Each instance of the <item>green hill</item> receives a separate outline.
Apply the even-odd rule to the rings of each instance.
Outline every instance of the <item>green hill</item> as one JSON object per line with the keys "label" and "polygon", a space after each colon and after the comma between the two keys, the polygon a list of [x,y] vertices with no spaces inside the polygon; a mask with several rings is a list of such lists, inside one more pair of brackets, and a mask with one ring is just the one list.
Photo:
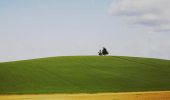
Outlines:
{"label": "green hill", "polygon": [[165,60],[145,58],[130,57],[110,56],[71,56],[67,57],[53,57],[37,59],[20,61],[0,63],[0,94],[23,93],[86,93],[107,92],[119,92],[142,91],[155,91],[170,90],[170,60]]}

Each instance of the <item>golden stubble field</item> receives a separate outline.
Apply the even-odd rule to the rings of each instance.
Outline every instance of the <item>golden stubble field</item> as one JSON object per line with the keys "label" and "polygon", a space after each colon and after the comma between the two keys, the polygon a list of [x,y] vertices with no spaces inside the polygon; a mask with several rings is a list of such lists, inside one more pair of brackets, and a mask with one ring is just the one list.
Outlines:
{"label": "golden stubble field", "polygon": [[26,95],[28,94],[18,95],[0,95],[0,100],[170,100],[170,91],[158,91],[154,92],[133,92],[117,93],[105,93],[89,94],[83,94],[85,93],[81,94],[32,94]]}

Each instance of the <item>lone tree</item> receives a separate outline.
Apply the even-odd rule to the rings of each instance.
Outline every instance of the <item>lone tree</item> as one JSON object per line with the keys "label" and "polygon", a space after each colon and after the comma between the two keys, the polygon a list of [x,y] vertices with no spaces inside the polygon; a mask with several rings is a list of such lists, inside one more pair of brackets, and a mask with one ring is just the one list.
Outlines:
{"label": "lone tree", "polygon": [[109,54],[106,48],[104,46],[103,48],[102,53],[104,56]]}
{"label": "lone tree", "polygon": [[101,56],[102,56],[102,52],[103,51],[99,50],[98,55]]}

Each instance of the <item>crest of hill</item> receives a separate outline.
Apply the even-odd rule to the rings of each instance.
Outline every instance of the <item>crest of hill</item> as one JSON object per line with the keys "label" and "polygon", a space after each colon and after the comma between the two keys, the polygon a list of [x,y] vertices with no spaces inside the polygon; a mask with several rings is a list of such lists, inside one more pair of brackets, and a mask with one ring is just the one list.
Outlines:
{"label": "crest of hill", "polygon": [[170,61],[166,60],[147,58],[130,57],[116,56],[67,56],[63,57],[52,57],[36,59],[19,61],[11,62],[0,63],[0,94],[12,94],[35,93],[88,93],[109,92],[124,92],[147,91],[159,91],[170,90]]}

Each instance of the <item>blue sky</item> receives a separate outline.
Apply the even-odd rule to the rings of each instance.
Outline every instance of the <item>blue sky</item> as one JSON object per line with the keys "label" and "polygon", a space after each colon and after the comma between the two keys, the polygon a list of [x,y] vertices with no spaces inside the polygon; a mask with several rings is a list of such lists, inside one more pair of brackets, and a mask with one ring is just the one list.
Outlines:
{"label": "blue sky", "polygon": [[[161,10],[166,10],[162,8],[164,7],[150,6],[153,8],[144,9],[144,10],[132,5],[136,5],[140,2],[135,2],[132,0],[119,0],[121,1],[113,0],[0,0],[0,62],[35,58],[53,56],[78,55],[97,55],[98,50],[102,48],[103,46],[107,48],[111,55],[137,56],[170,59],[170,54],[169,56],[170,49],[169,18],[165,18],[164,15],[170,15],[166,12],[162,14],[152,13],[156,12],[149,9],[157,8],[156,11]],[[153,0],[148,1],[144,0],[142,3],[144,7],[148,4],[156,5]],[[132,9],[137,9],[136,12]],[[137,11],[140,14],[136,14]]]}

